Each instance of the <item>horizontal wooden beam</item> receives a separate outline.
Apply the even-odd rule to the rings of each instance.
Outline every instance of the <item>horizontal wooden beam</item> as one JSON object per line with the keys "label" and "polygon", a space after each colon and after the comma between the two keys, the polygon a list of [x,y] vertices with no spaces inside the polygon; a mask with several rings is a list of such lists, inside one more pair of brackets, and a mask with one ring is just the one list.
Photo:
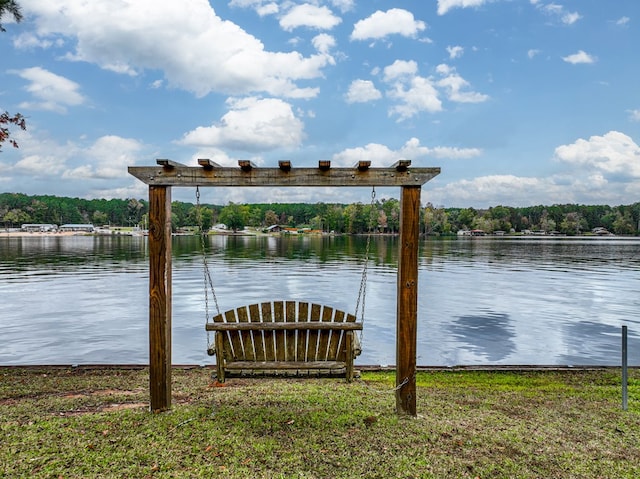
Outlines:
{"label": "horizontal wooden beam", "polygon": [[209,323],[205,325],[206,331],[279,331],[283,330],[287,331],[302,330],[363,330],[363,323],[347,322],[312,322],[297,322],[293,323],[283,322],[248,322],[226,323],[219,322]]}
{"label": "horizontal wooden beam", "polygon": [[161,167],[129,166],[128,172],[147,185],[186,187],[202,186],[241,187],[301,186],[306,187],[359,187],[374,186],[385,187],[418,186],[426,183],[440,173],[440,167],[398,169],[394,167],[388,168],[331,168],[329,162],[321,162],[317,168],[259,168],[252,164],[250,168],[217,167],[211,168],[185,166],[172,162]]}

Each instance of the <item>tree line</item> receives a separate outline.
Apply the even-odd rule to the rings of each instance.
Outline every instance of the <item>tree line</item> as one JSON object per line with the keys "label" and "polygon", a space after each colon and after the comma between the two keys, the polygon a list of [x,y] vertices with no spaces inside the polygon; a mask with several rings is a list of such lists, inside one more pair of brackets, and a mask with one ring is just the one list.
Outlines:
{"label": "tree line", "polygon": [[[249,227],[264,229],[276,224],[284,227],[305,228],[341,234],[384,233],[398,233],[401,207],[397,198],[377,200],[373,204],[354,203],[350,204],[328,203],[279,203],[247,204],[229,203],[225,205],[204,204],[199,206],[188,202],[172,202],[172,226],[174,230],[196,226],[206,229],[221,223],[233,231]],[[547,233],[556,232],[569,235],[587,233],[596,228],[602,228],[617,235],[639,235],[640,203],[619,206],[566,204],[562,205],[518,207],[497,206],[486,209],[466,208],[438,208],[428,203],[421,211],[421,233],[428,235],[454,235],[460,230],[481,230],[487,233],[498,231],[511,232],[538,231]],[[146,227],[149,207],[145,199],[85,199],[44,195],[31,196],[18,193],[1,193],[0,198],[0,219],[6,228],[14,228],[26,223],[63,224],[91,223],[96,226],[109,225]]]}

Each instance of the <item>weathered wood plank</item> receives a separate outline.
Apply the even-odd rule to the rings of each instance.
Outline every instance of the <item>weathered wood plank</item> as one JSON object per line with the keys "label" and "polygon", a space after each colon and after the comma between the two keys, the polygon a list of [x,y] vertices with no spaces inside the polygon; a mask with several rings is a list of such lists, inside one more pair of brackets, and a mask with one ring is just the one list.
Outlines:
{"label": "weathered wood plank", "polygon": [[[264,335],[262,331],[253,331],[253,344],[255,353],[255,357],[257,361],[264,361],[268,360],[265,351]],[[257,323],[261,322],[260,309],[260,305],[256,304],[249,305],[249,323]]]}
{"label": "weathered wood plank", "polygon": [[[275,354],[276,360],[281,361],[285,361],[286,354],[285,336],[281,329],[275,332]],[[274,322],[281,323],[285,321],[284,304],[282,301],[275,301],[274,304]]]}
{"label": "weathered wood plank", "polygon": [[[226,359],[232,360],[236,360],[240,358],[244,358],[244,354],[240,332],[238,329],[227,329],[229,336],[229,341],[231,346],[231,350],[228,350],[232,355]],[[225,322],[228,323],[234,324],[238,323],[236,315],[236,310],[230,310],[225,313]],[[244,324],[250,324],[249,322]]]}
{"label": "weathered wood plank", "polygon": [[[270,330],[264,329],[265,352],[266,360],[271,360],[275,359],[275,332],[272,328]],[[266,328],[267,326],[271,326],[274,322],[273,317],[272,306],[270,302],[261,302],[262,320],[262,325]],[[253,323],[256,324],[261,324],[259,323]]]}
{"label": "weathered wood plank", "polygon": [[[272,330],[276,331],[297,330],[308,330],[315,331],[330,330],[334,329],[339,330],[361,330],[363,327],[361,323],[326,323],[318,322],[296,323],[277,323],[210,323],[206,325],[206,330],[211,331],[240,331],[245,330],[258,331],[267,331]],[[320,316],[312,321],[320,321]]]}
{"label": "weathered wood plank", "polygon": [[[286,330],[285,335],[285,345],[286,343],[285,360],[288,361],[295,361],[296,349],[296,340],[297,330]],[[286,322],[295,324],[297,320],[296,304],[295,301],[287,301],[285,306],[286,308]]]}
{"label": "weathered wood plank", "polygon": [[171,405],[171,318],[171,272],[171,188],[162,186],[149,186],[149,193],[150,212],[149,217],[149,353],[150,361],[150,406],[152,411],[162,411],[170,409]]}
{"label": "weathered wood plank", "polygon": [[[312,329],[309,329],[308,336],[307,350],[306,355],[307,361],[317,361],[318,330],[316,328]],[[322,306],[315,303],[311,305],[311,309],[310,324],[314,323],[319,324],[321,317],[321,310]]]}
{"label": "weathered wood plank", "polygon": [[277,361],[269,362],[262,362],[237,361],[227,363],[226,368],[228,370],[250,370],[254,369],[269,370],[297,370],[295,369],[304,370],[318,369],[329,370],[339,368],[345,369],[345,363],[337,361],[296,362],[281,362]]}
{"label": "weathered wood plank", "polygon": [[[243,356],[246,360],[255,361],[256,359],[253,336],[253,331],[249,330],[241,330],[240,336],[241,336],[243,351],[244,351]],[[237,309],[237,315],[238,323],[250,324],[248,311],[247,307],[242,307]]]}
{"label": "weathered wood plank", "polygon": [[395,168],[371,168],[361,171],[357,168],[292,168],[288,171],[278,168],[253,168],[247,171],[237,168],[224,167],[207,169],[199,167],[179,166],[168,168],[130,166],[127,171],[141,181],[149,185],[178,186],[182,187],[209,186],[248,187],[263,186],[352,187],[382,187],[421,186],[440,173],[440,168],[408,168],[399,170]]}
{"label": "weathered wood plank", "polygon": [[[318,348],[317,359],[323,361],[327,360],[327,355],[329,344],[331,337],[331,330],[319,330],[318,335]],[[323,306],[322,317],[322,323],[329,323],[333,325],[333,308],[329,306]]]}
{"label": "weathered wood plank", "polygon": [[[297,340],[296,361],[306,361],[307,359],[306,354],[307,350],[308,338],[308,330],[297,329]],[[308,323],[309,317],[309,303],[305,302],[299,302],[298,305],[298,322],[297,326]]]}
{"label": "weathered wood plank", "polygon": [[[332,329],[330,341],[328,345],[327,354],[328,357],[339,358],[338,348],[342,335],[344,334],[342,330]],[[345,312],[340,310],[336,310],[332,327],[336,328],[335,327],[344,322],[345,316]]]}
{"label": "weathered wood plank", "polygon": [[225,342],[225,338],[227,338],[227,332],[216,332],[215,335],[216,359],[216,368],[217,378],[219,382],[225,382],[225,368],[226,364],[225,355],[226,357],[225,348],[225,343],[229,345],[228,341]]}
{"label": "weathered wood plank", "polygon": [[399,259],[397,285],[397,337],[396,368],[396,409],[399,414],[416,416],[416,377],[417,331],[418,279],[418,252],[419,230],[420,200],[421,189],[417,187],[403,187],[401,191],[401,210],[399,248]]}

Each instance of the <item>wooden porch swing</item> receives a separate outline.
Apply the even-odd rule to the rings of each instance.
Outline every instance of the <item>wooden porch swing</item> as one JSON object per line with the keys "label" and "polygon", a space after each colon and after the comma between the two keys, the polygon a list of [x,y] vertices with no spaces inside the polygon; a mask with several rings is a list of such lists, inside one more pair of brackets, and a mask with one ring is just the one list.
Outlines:
{"label": "wooden porch swing", "polygon": [[[396,412],[402,415],[416,415],[416,347],[418,288],[418,251],[421,186],[440,173],[440,168],[410,168],[411,161],[402,160],[387,168],[370,168],[370,161],[361,161],[352,168],[332,168],[329,161],[320,161],[317,168],[292,168],[290,161],[279,161],[279,168],[258,168],[249,161],[239,161],[239,168],[222,167],[207,159],[198,159],[199,167],[191,167],[160,158],[154,167],[128,167],[128,172],[149,186],[149,253],[150,259],[149,304],[150,407],[153,412],[171,409],[171,187],[203,187],[207,186],[230,187],[250,186],[343,187],[401,187],[400,247],[397,281],[396,394]],[[308,311],[315,309],[318,321],[312,320],[302,330],[314,339],[325,330],[339,331],[333,345],[328,334],[326,345],[338,354],[354,355],[353,333],[362,327],[353,316],[327,309],[320,314],[320,306],[292,302],[276,303],[269,307],[282,309],[281,314],[269,317],[280,318],[268,332],[274,334],[280,330],[285,337],[302,329],[285,319],[307,313],[307,319],[316,318]],[[256,304],[252,309],[242,308],[225,313],[236,317],[235,325],[229,325],[221,315],[206,329],[228,333],[232,328],[237,339],[234,347],[239,348],[243,345],[242,335],[252,330],[260,331],[260,337],[264,338],[264,326],[251,326],[250,315],[260,316],[270,309],[264,304],[262,313]],[[302,343],[290,343],[301,344],[300,351],[289,351],[293,358],[305,358],[295,363],[310,363],[308,355],[302,352]],[[348,378],[353,369],[352,361],[345,356],[335,357],[344,360]],[[234,350],[232,336],[227,333],[228,345],[221,342],[215,346]],[[339,321],[324,319],[330,314]],[[280,354],[287,354],[285,347]]]}

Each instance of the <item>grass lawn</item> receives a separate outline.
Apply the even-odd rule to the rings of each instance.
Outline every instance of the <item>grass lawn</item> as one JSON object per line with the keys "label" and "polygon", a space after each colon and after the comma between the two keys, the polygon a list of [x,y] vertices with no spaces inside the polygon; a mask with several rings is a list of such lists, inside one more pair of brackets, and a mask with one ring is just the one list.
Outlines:
{"label": "grass lawn", "polygon": [[0,478],[167,478],[171,477],[274,478],[640,478],[640,369],[630,370],[628,411],[621,411],[620,370],[517,372],[466,371],[420,372],[417,377],[418,418],[400,418],[395,415],[394,373],[364,372],[361,379],[349,385],[339,379],[231,379],[221,388],[210,380],[211,368],[175,369],[173,373],[173,410],[159,415],[148,413],[148,370],[140,369],[0,368]]}

